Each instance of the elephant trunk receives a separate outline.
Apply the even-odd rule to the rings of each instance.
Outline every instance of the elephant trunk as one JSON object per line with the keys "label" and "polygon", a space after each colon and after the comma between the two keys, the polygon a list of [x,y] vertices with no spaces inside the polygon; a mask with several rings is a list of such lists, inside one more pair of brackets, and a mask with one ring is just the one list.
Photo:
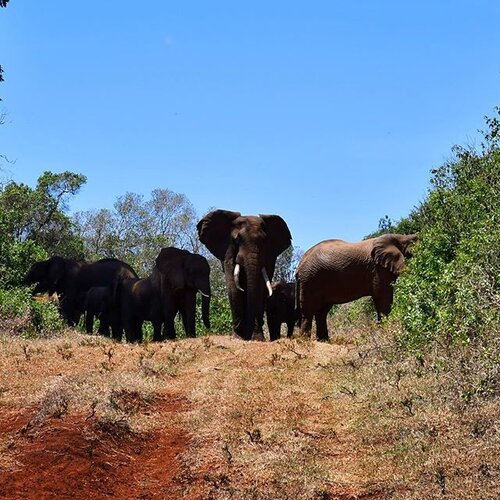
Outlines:
{"label": "elephant trunk", "polygon": [[246,274],[246,300],[245,323],[245,339],[251,339],[256,327],[256,320],[263,315],[263,297],[262,274],[262,266],[259,265],[257,257],[247,261],[245,268]]}

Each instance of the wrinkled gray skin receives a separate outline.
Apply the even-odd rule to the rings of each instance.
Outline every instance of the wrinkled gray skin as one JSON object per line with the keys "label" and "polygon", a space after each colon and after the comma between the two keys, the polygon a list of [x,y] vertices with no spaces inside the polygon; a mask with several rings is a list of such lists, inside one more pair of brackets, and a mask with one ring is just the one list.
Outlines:
{"label": "wrinkled gray skin", "polygon": [[[263,329],[265,302],[268,292],[263,275],[263,269],[267,273],[268,279],[272,280],[277,256],[291,245],[291,236],[285,221],[277,215],[242,216],[239,212],[223,210],[215,210],[206,215],[197,225],[199,238],[212,254],[220,260],[223,266],[232,315],[233,332],[236,337],[248,340],[264,340]],[[239,273],[237,278],[234,271],[239,269]]]}
{"label": "wrinkled gray skin", "polygon": [[99,319],[99,327],[98,332],[103,335],[110,337],[110,329],[112,317],[113,301],[113,293],[111,287],[103,286],[98,287],[93,287],[88,290],[85,295],[83,304],[83,308],[85,319],[85,326],[87,334],[93,332],[94,317],[95,318]]}
{"label": "wrinkled gray skin", "polygon": [[328,340],[327,315],[333,305],[349,302],[365,296],[372,296],[379,320],[390,312],[393,300],[393,284],[403,269],[405,258],[411,257],[411,247],[418,239],[417,235],[387,234],[355,243],[351,243],[340,240],[327,240],[319,243],[306,252],[300,262],[296,274],[296,296],[297,306],[301,319],[301,334],[310,337],[313,317],[316,319],[317,335],[318,340]]}
{"label": "wrinkled gray skin", "polygon": [[295,283],[289,283],[280,281],[272,283],[273,294],[266,300],[266,314],[269,333],[271,341],[279,339],[281,331],[281,324],[287,324],[287,338],[292,337],[294,328],[297,318],[295,303]]}
{"label": "wrinkled gray skin", "polygon": [[153,340],[158,341],[163,339],[162,332],[162,325],[164,325],[164,333],[168,339],[175,339],[176,335],[174,324],[174,319],[177,313],[181,314],[183,325],[187,336],[195,338],[196,302],[196,294],[199,290],[202,294],[202,318],[206,327],[210,328],[209,316],[210,296],[210,269],[207,261],[203,256],[191,253],[185,250],[170,247],[162,249],[156,260],[156,264],[151,275],[147,278],[141,279],[130,279],[122,281],[115,290],[116,302],[120,306],[122,322],[124,326],[127,340],[131,342],[141,342],[143,337],[142,327],[143,321],[151,321],[153,325]]}
{"label": "wrinkled gray skin", "polygon": [[[78,322],[83,311],[83,304],[81,298],[90,288],[97,286],[104,286],[113,287],[117,280],[129,278],[137,278],[137,274],[128,264],[116,259],[102,259],[94,263],[78,261],[57,256],[35,263],[30,269],[25,278],[24,284],[29,285],[36,283],[33,294],[48,292],[50,296],[56,291],[59,298],[59,308],[62,315],[70,326],[75,326]],[[114,338],[121,338],[121,328],[118,311],[113,307],[110,320]]]}

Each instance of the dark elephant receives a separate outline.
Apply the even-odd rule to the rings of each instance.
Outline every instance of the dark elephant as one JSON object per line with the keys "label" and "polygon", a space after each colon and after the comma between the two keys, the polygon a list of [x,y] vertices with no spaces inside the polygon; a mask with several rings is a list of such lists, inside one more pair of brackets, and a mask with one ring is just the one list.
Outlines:
{"label": "dark elephant", "polygon": [[328,340],[327,315],[333,304],[339,304],[349,302],[365,296],[372,296],[379,320],[390,312],[393,300],[393,284],[402,270],[406,258],[411,256],[411,247],[418,239],[417,235],[386,234],[381,236],[355,243],[351,243],[340,240],[327,240],[319,243],[306,252],[300,262],[296,274],[296,285],[297,305],[301,318],[301,334],[310,336],[313,316],[316,320],[317,338],[321,340]]}
{"label": "dark elephant", "polygon": [[202,318],[206,328],[210,327],[209,317],[210,295],[210,268],[206,259],[202,256],[185,250],[170,247],[163,248],[156,259],[156,265],[150,277],[139,280],[123,280],[118,288],[117,301],[120,305],[122,319],[128,341],[142,341],[142,325],[144,321],[151,321],[153,325],[153,340],[162,340],[162,325],[164,325],[166,337],[174,340],[176,336],[174,322],[175,316],[180,313],[187,337],[195,337],[196,301],[196,294],[198,290],[202,295]]}
{"label": "dark elephant", "polygon": [[291,245],[291,234],[285,221],[278,215],[243,216],[238,212],[215,209],[197,223],[199,237],[211,253],[221,261],[224,269],[232,316],[233,332],[235,336],[247,340],[264,340],[263,331],[263,319],[266,295],[272,295],[271,280],[273,276],[277,256]]}
{"label": "dark elephant", "polygon": [[115,302],[120,311],[121,322],[124,328],[127,341],[132,342],[141,342],[143,338],[142,326],[144,321],[151,321],[154,331],[153,340],[161,340],[161,331],[164,319],[161,303],[161,287],[158,272],[154,270],[152,275],[144,279],[130,278],[123,280],[119,280],[116,284],[114,292]]}
{"label": "dark elephant", "polygon": [[[83,311],[83,305],[80,297],[93,287],[100,286],[112,287],[117,280],[129,278],[137,278],[137,274],[128,264],[116,259],[102,259],[94,263],[80,261],[55,256],[47,260],[35,263],[30,269],[25,278],[24,283],[28,285],[36,283],[33,294],[46,292],[50,294],[57,292],[59,299],[59,306],[61,313],[69,325],[73,326],[77,324]],[[119,338],[121,334],[118,312],[114,309],[111,315],[111,319],[114,337]]]}
{"label": "dark elephant", "polygon": [[110,328],[112,320],[112,313],[114,304],[113,299],[113,291],[111,287],[105,286],[100,286],[96,287],[92,287],[85,293],[83,301],[83,309],[85,320],[86,333],[92,333],[93,331],[94,318],[99,319],[99,327],[98,332],[103,335],[110,336]]}
{"label": "dark elephant", "polygon": [[281,323],[287,324],[287,335],[289,339],[292,336],[294,327],[297,321],[297,317],[295,305],[295,283],[290,283],[280,281],[272,283],[273,294],[267,298],[266,305],[266,314],[269,333],[271,342],[280,338]]}
{"label": "dark elephant", "polygon": [[165,326],[166,336],[171,339],[176,337],[174,319],[177,313],[180,313],[186,335],[190,337],[195,337],[196,292],[200,292],[202,296],[202,319],[205,326],[210,329],[209,312],[211,291],[210,282],[210,267],[205,257],[185,250],[170,247],[162,249],[156,259],[156,267],[160,276],[162,293],[162,305],[165,317]]}

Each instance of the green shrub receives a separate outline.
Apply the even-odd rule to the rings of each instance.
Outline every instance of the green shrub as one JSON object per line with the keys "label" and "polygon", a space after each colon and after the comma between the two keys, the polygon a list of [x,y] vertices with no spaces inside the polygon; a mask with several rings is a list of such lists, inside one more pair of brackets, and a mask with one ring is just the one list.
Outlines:
{"label": "green shrub", "polygon": [[479,336],[490,335],[498,329],[500,316],[500,150],[498,146],[498,137],[497,119],[487,119],[490,131],[484,134],[487,140],[479,154],[470,148],[454,147],[455,158],[433,172],[430,191],[424,202],[405,219],[391,229],[397,231],[409,226],[418,229],[420,240],[404,274],[397,280],[393,317],[402,323],[403,330],[401,341],[410,349],[417,350],[431,340],[467,343]]}
{"label": "green shrub", "polygon": [[0,289],[0,328],[2,333],[8,332],[28,336],[40,334],[48,334],[60,331],[64,328],[64,323],[59,314],[57,307],[54,303],[49,301],[45,302],[37,301],[32,298],[29,289],[25,288],[14,288],[10,289]]}

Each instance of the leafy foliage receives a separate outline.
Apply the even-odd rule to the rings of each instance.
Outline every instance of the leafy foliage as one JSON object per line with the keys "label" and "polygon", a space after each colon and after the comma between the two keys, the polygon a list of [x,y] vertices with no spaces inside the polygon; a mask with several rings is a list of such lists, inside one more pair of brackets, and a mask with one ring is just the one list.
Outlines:
{"label": "leafy foliage", "polygon": [[471,148],[457,147],[453,148],[454,158],[432,172],[431,187],[427,197],[410,215],[391,228],[395,232],[419,231],[420,239],[414,258],[409,261],[407,271],[396,283],[395,317],[401,321],[404,329],[403,340],[408,347],[415,349],[432,339],[445,339],[453,341],[467,342],[478,336],[491,334],[498,327],[500,318],[500,172],[499,123],[498,118],[487,118],[488,131],[483,133],[485,140],[479,152]]}
{"label": "leafy foliage", "polygon": [[114,257],[127,262],[143,276],[149,275],[155,259],[162,247],[174,246],[196,252],[202,247],[196,236],[195,227],[197,216],[192,204],[185,195],[176,193],[166,189],[155,189],[146,201],[142,195],[127,193],[115,202],[113,210],[102,209],[76,213],[73,219],[77,227],[77,231],[84,244],[86,258],[90,260],[106,257]]}

